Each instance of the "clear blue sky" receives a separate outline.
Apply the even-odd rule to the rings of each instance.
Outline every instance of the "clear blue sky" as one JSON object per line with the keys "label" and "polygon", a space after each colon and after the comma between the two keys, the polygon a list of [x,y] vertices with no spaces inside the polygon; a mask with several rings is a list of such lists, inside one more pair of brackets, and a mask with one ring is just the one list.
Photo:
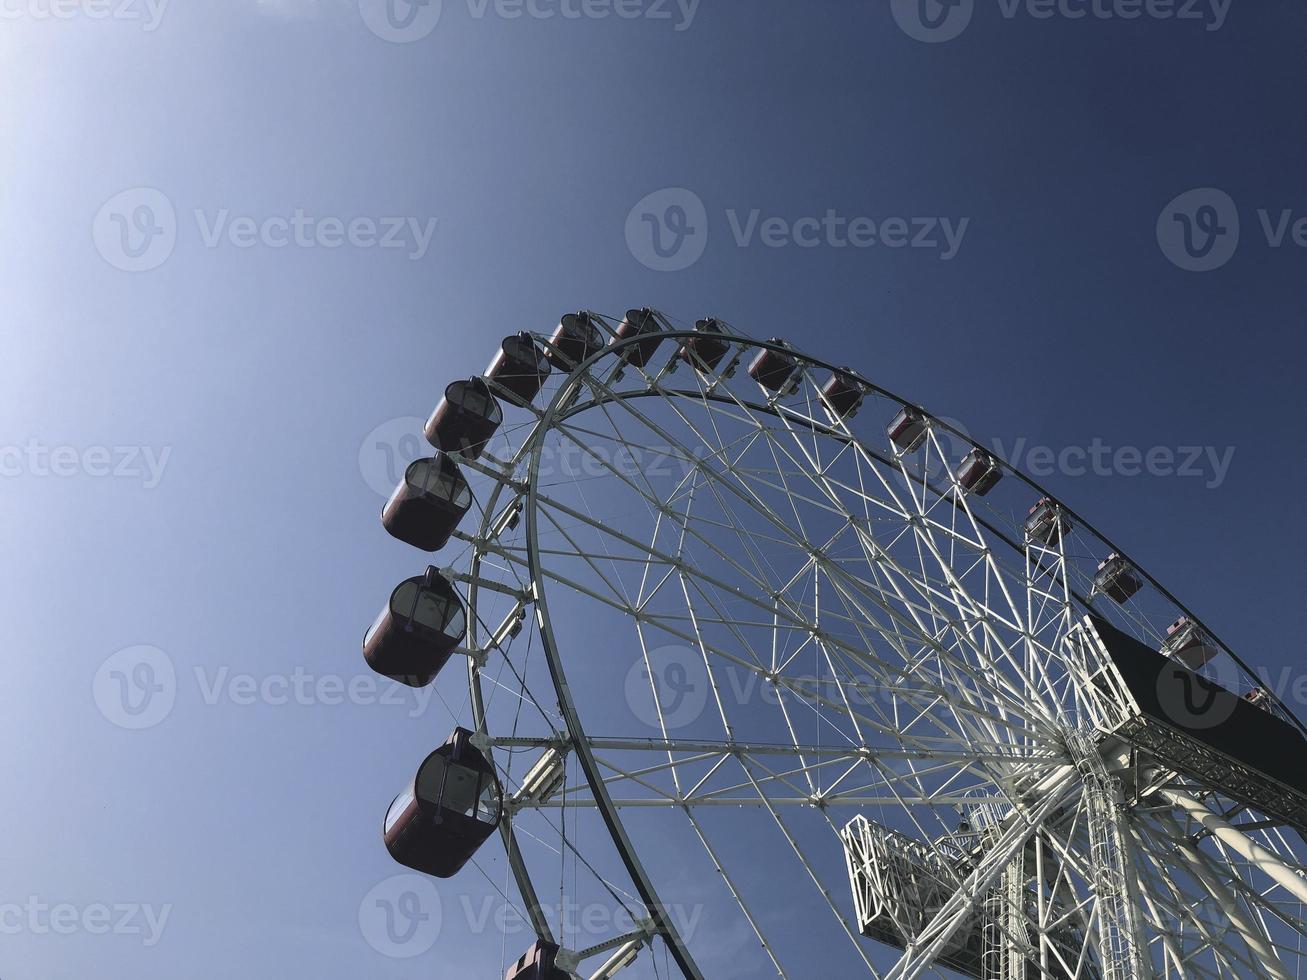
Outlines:
{"label": "clear blue sky", "polygon": [[[360,447],[377,425],[430,411],[446,381],[480,370],[503,333],[548,327],[563,311],[653,305],[688,319],[711,311],[761,336],[784,336],[1009,446],[1214,447],[1229,466],[1199,476],[1053,473],[1044,482],[1128,549],[1258,668],[1302,670],[1294,623],[1304,586],[1302,336],[1307,254],[1289,226],[1273,248],[1284,211],[1307,216],[1301,58],[1307,9],[1294,0],[1196,4],[1204,19],[1038,16],[1009,0],[978,0],[959,36],[931,44],[899,26],[912,4],[706,0],[696,6],[625,3],[637,18],[504,16],[516,8],[448,0],[427,36],[390,42],[373,6],[340,0],[110,1],[60,18],[47,0],[0,2],[0,427],[7,680],[0,688],[0,752],[8,788],[0,815],[0,974],[7,980],[272,977],[495,977],[500,942],[450,926],[433,953],[410,961],[382,957],[359,935],[359,902],[393,871],[376,835],[399,772],[444,736],[450,719],[433,707],[415,722],[409,705],[242,702],[224,679],[363,674],[357,643],[388,589],[416,561],[385,542]],[[139,732],[113,724],[97,704],[112,654],[141,644],[159,648],[178,677],[169,715]],[[1192,272],[1177,265],[1169,202],[1195,187],[1223,190],[1238,211],[1239,246],[1219,268]],[[702,201],[704,216],[686,213],[703,255],[672,272],[626,226],[637,201],[668,187],[691,191],[656,204]],[[841,245],[824,230],[861,217],[894,239],[894,219],[945,219],[962,234],[956,249]],[[158,936],[98,928],[98,905],[168,909]],[[1201,235],[1214,214],[1232,242],[1226,200],[1207,196],[1191,212]],[[30,910],[31,900],[76,909],[66,936]],[[163,229],[136,259],[132,236]],[[384,248],[391,216],[407,219]]]}

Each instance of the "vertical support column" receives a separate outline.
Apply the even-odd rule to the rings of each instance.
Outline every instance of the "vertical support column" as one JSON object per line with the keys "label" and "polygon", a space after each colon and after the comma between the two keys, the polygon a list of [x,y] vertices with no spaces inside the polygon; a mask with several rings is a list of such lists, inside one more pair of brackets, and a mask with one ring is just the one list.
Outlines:
{"label": "vertical support column", "polygon": [[1027,886],[1029,869],[1027,855],[1024,851],[1013,858],[1000,880],[986,896],[983,907],[981,970],[982,980],[1025,980],[1030,953],[1029,926],[1027,911]]}
{"label": "vertical support column", "polygon": [[1087,745],[1088,753],[1083,757],[1084,804],[1091,845],[1100,954],[1104,980],[1141,980],[1152,975],[1139,940],[1141,934],[1133,894],[1129,846],[1125,832],[1125,806],[1119,781],[1108,774],[1094,748]]}
{"label": "vertical support column", "polygon": [[1025,980],[1029,955],[1029,927],[1027,911],[1028,848],[1015,857],[1006,874],[1005,901],[1007,912],[1006,958],[1007,962],[1005,980]]}

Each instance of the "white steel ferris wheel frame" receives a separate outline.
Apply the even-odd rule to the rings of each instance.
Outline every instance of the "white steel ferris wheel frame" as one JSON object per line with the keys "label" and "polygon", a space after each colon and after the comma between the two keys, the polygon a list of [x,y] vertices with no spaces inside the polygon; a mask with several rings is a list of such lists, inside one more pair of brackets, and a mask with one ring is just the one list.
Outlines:
{"label": "white steel ferris wheel frame", "polygon": [[[810,373],[838,370],[787,345],[757,341],[732,330],[722,371],[700,373],[682,363],[693,384],[669,388],[670,369],[625,363],[621,354],[647,337],[612,341],[564,376],[543,408],[527,407],[535,418],[508,458],[454,459],[491,480],[476,531],[455,533],[470,546],[470,561],[445,573],[466,586],[469,611],[468,676],[474,725],[488,748],[537,747],[575,753],[590,799],[563,804],[597,809],[645,913],[636,930],[568,956],[572,970],[589,958],[612,954],[596,976],[608,977],[657,936],[687,979],[704,977],[618,811],[625,807],[664,806],[682,809],[779,976],[789,976],[693,812],[700,807],[754,805],[766,809],[855,947],[859,940],[780,814],[781,807],[816,807],[829,824],[828,806],[976,806],[976,785],[928,797],[915,761],[907,762],[911,777],[894,775],[895,752],[863,742],[847,749],[799,742],[781,747],[735,740],[722,708],[728,738],[716,740],[663,738],[594,738],[586,735],[550,610],[547,581],[616,607],[612,600],[550,569],[550,549],[542,545],[547,511],[592,524],[588,515],[549,495],[538,479],[546,439],[586,411],[630,408],[642,398],[685,399],[766,416],[787,429],[834,440],[875,466],[903,472],[907,486],[893,495],[922,557],[923,592],[911,596],[889,579],[851,589],[896,623],[888,642],[906,652],[909,639],[959,678],[955,684],[905,680],[901,665],[861,663],[903,705],[920,706],[923,717],[942,702],[957,724],[954,751],[876,718],[860,719],[880,735],[903,738],[901,756],[932,759],[941,770],[989,761],[1019,775],[990,785],[1004,812],[954,882],[952,895],[914,935],[887,978],[907,980],[930,970],[985,903],[1009,888],[1006,912],[986,925],[1009,951],[991,974],[1006,980],[1045,974],[1122,980],[1153,975],[1155,959],[1169,977],[1262,975],[1287,980],[1307,964],[1301,956],[1290,971],[1279,936],[1285,927],[1307,936],[1302,911],[1307,896],[1302,857],[1274,821],[1233,822],[1243,807],[1220,804],[1207,788],[1155,773],[1134,773],[1137,797],[1168,804],[1146,831],[1129,820],[1119,770],[1132,759],[1127,745],[1098,745],[1090,735],[1116,726],[1119,696],[1090,660],[1066,657],[1052,673],[1049,644],[1063,645],[1076,628],[1074,608],[1093,609],[1092,598],[1068,570],[1064,535],[1051,546],[1029,541],[969,505],[939,438],[980,449],[962,432],[926,412],[928,447],[944,462],[944,480],[908,473],[902,452],[875,450],[836,415],[794,410],[783,391],[743,400],[723,382],[748,354],[777,350],[797,359],[803,384],[818,388]],[[490,656],[505,649],[528,610],[533,613],[564,728],[549,739],[500,736],[489,730],[482,673]],[[1025,595],[973,596],[955,569],[949,542],[959,536],[935,512],[942,502],[960,514],[979,545],[986,585],[1006,583],[987,544],[1004,545],[1023,556]],[[675,753],[740,765],[743,793],[684,791],[678,779],[675,794],[615,799],[609,784],[645,785],[657,769],[676,771]],[[515,811],[500,825],[507,858],[533,929],[542,940],[555,939],[514,831]],[[1241,940],[1241,948],[1226,952],[1226,933],[1200,921],[1192,938],[1147,926],[1181,921],[1195,892],[1211,899]],[[878,792],[834,792],[844,777],[827,788],[812,772],[844,763],[878,772]],[[743,602],[773,613],[778,632],[788,611],[779,595],[755,596],[700,569],[692,573]],[[1059,929],[1072,930],[1096,950],[1096,964],[1070,963],[1051,937]],[[1032,713],[1061,734],[1058,754],[1012,733]],[[661,567],[678,569],[678,557],[605,526],[602,533],[646,554]],[[665,765],[634,770],[614,766],[601,752],[665,753]],[[509,615],[493,630],[477,612],[484,591],[513,600]],[[966,656],[956,656],[928,626],[937,603],[952,607],[950,636]],[[660,316],[662,353],[700,335]],[[867,529],[860,537],[869,559],[894,566],[898,560]],[[830,700],[773,671],[767,680],[817,704]],[[1056,506],[1107,551],[1125,554],[1068,508]],[[910,404],[845,368],[837,369],[889,404]],[[524,549],[503,548],[498,535],[523,519]],[[996,462],[1036,498],[1054,498],[1001,459]],[[731,655],[702,639],[697,621],[680,637],[716,656]],[[1032,874],[1038,905],[1033,939],[1023,911]],[[1135,565],[1156,595],[1198,622],[1168,591]],[[991,625],[1001,618],[1025,639],[1018,650]],[[1223,655],[1249,679],[1253,672],[1208,631]],[[506,586],[486,571],[510,566],[517,583]],[[1170,860],[1186,869],[1183,884],[1160,869]],[[814,484],[826,479],[818,460],[796,459],[816,472]],[[798,759],[795,770],[769,764],[778,755]],[[1271,695],[1275,708],[1301,731],[1303,725]],[[800,613],[785,628],[814,629]],[[807,542],[815,566],[822,562],[821,545]],[[1237,869],[1214,866],[1213,847]],[[813,645],[839,647],[838,637],[822,636]],[[925,561],[937,565],[939,578],[927,582]],[[639,375],[636,386],[617,387],[628,375]],[[648,496],[649,504],[663,512],[668,502]],[[1044,828],[1060,820],[1062,838]],[[904,792],[915,779],[919,799]],[[623,479],[610,464],[604,477]],[[866,650],[842,654],[875,659]],[[861,951],[870,974],[881,975]],[[782,514],[768,518],[789,529]]]}

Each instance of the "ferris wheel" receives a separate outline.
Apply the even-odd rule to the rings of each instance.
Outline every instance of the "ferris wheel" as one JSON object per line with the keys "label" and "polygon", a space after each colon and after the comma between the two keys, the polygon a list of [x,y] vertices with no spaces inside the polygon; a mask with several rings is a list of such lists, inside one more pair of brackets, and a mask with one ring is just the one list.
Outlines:
{"label": "ferris wheel", "polygon": [[[713,317],[685,324],[647,308],[620,315],[568,314],[554,330],[506,337],[483,376],[452,382],[425,429],[433,454],[410,463],[381,517],[393,537],[435,555],[426,571],[399,583],[363,642],[372,669],[414,687],[465,670],[468,695],[456,730],[413,773],[385,816],[383,841],[398,863],[441,878],[473,874],[488,854],[504,855],[504,896],[523,912],[537,941],[507,970],[507,980],[627,977],[971,976],[978,980],[1307,977],[1307,729],[1208,627],[1080,516],[947,423],[844,367],[825,363],[778,339],[762,342]],[[584,929],[561,913],[567,903],[595,912]]]}

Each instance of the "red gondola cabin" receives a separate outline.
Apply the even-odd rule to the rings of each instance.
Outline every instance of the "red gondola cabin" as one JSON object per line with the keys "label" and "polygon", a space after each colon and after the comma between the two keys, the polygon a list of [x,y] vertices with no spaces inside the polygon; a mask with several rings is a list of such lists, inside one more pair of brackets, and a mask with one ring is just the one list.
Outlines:
{"label": "red gondola cabin", "polygon": [[1191,670],[1197,670],[1215,658],[1218,652],[1216,645],[1202,628],[1187,616],[1183,616],[1170,625],[1166,639],[1160,651],[1163,655],[1173,659]]}
{"label": "red gondola cabin", "polygon": [[432,567],[424,575],[407,579],[394,589],[385,607],[365,635],[363,645],[365,659],[371,669],[391,679],[412,687],[422,687],[430,683],[448,661],[465,636],[467,619],[462,601],[450,583]]}
{"label": "red gondola cabin", "polygon": [[422,550],[434,552],[443,547],[472,505],[471,490],[457,465],[442,451],[433,456],[416,460],[409,464],[402,480],[382,510],[382,524],[392,536]]}
{"label": "red gondola cabin", "polygon": [[730,343],[726,338],[725,332],[715,318],[708,318],[697,321],[695,326],[698,336],[684,339],[678,353],[678,357],[702,373],[713,372],[730,349]]}
{"label": "red gondola cabin", "polygon": [[446,452],[457,452],[470,459],[476,460],[484,452],[490,439],[502,423],[503,409],[482,378],[474,377],[469,379],[455,381],[446,387],[444,396],[425,426],[425,435],[431,446]]}
{"label": "red gondola cabin", "polygon": [[550,361],[528,333],[524,332],[503,339],[499,350],[488,367],[485,376],[506,389],[517,402],[524,405],[529,404],[538,395],[551,372]]}
{"label": "red gondola cabin", "polygon": [[[784,350],[763,349],[758,352],[747,369],[751,378],[765,389],[779,394],[789,391],[799,370],[797,361],[793,355]],[[778,338],[772,338],[769,342],[783,347],[787,346],[784,341]]]}
{"label": "red gondola cabin", "polygon": [[1025,532],[1028,540],[1050,547],[1057,544],[1071,529],[1071,522],[1060,506],[1050,498],[1045,497],[1040,499],[1030,510],[1025,525]]}
{"label": "red gondola cabin", "polygon": [[560,948],[555,944],[539,941],[514,964],[509,969],[505,976],[505,980],[572,980],[572,975],[556,966],[556,962]]}
{"label": "red gondola cabin", "polygon": [[439,878],[448,878],[460,871],[498,827],[503,815],[502,788],[488,759],[473,745],[471,732],[458,727],[444,745],[426,757],[410,786],[394,800],[386,816],[382,837],[391,856],[402,865]]}
{"label": "red gondola cabin", "polygon": [[623,348],[620,356],[626,361],[639,367],[645,366],[664,339],[661,325],[651,310],[646,308],[637,310],[628,310],[624,319],[615,332],[618,341],[626,341],[637,337],[641,339]]}
{"label": "red gondola cabin", "polygon": [[997,461],[992,455],[978,448],[973,448],[962,461],[957,474],[958,481],[964,490],[976,496],[985,496],[999,483],[1002,473]]}
{"label": "red gondola cabin", "polygon": [[1125,602],[1142,589],[1142,582],[1130,563],[1120,555],[1114,553],[1099,564],[1094,582],[1096,591],[1106,595],[1118,604]]}
{"label": "red gondola cabin", "polygon": [[564,372],[570,371],[604,346],[604,338],[587,312],[564,314],[551,339],[546,355],[553,366]]}
{"label": "red gondola cabin", "polygon": [[859,410],[865,398],[866,391],[864,387],[850,372],[838,370],[833,373],[821,389],[826,405],[827,413],[836,419],[851,419]]}
{"label": "red gondola cabin", "polygon": [[895,417],[887,429],[887,433],[891,441],[900,451],[911,452],[919,448],[926,438],[928,427],[925,419],[921,412],[911,406],[905,405]]}

